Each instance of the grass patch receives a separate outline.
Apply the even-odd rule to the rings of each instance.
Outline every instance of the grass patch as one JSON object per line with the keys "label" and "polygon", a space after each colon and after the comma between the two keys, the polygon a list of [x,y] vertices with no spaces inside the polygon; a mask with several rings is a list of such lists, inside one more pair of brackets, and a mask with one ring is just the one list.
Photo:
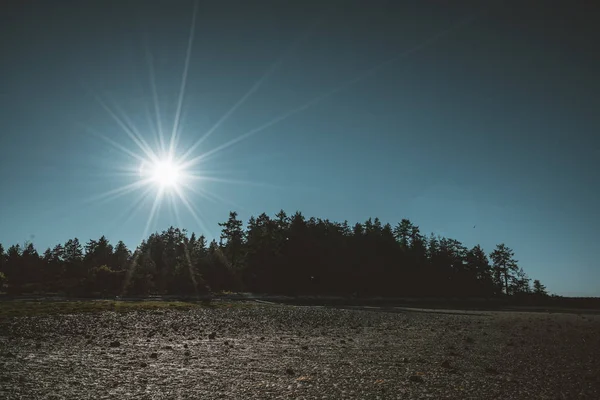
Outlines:
{"label": "grass patch", "polygon": [[72,314],[96,312],[105,312],[109,311],[120,312],[164,310],[187,310],[199,308],[230,308],[244,306],[249,306],[244,304],[224,303],[221,302],[208,304],[197,302],[171,301],[124,301],[102,300],[78,301],[0,301],[0,318],[63,314]]}

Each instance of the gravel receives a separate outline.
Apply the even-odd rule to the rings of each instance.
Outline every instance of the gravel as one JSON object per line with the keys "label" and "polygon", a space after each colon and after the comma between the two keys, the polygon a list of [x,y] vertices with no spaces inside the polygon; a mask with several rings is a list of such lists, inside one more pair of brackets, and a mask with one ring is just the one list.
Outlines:
{"label": "gravel", "polygon": [[600,399],[600,315],[557,314],[516,312],[473,312],[358,309],[269,305],[254,305],[243,307],[97,313],[28,317],[10,317],[0,321],[0,398],[9,399],[400,399]]}

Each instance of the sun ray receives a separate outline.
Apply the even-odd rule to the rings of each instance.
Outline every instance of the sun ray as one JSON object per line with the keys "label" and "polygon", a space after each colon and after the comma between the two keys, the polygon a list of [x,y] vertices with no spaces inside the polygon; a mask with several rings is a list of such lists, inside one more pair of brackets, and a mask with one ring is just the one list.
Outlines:
{"label": "sun ray", "polygon": [[134,131],[133,131],[119,118],[117,114],[110,109],[106,104],[98,95],[94,94],[96,100],[104,109],[111,117],[123,130],[138,147],[151,159],[156,159],[154,152],[149,147],[145,141],[139,139]]}
{"label": "sun ray", "polygon": [[152,223],[156,214],[156,212],[158,208],[161,204],[162,202],[163,190],[164,189],[160,188],[155,198],[147,221],[144,229],[142,237],[145,239],[148,235],[149,230]]}
{"label": "sun ray", "polygon": [[185,195],[179,188],[175,188],[175,191],[179,197],[179,198],[188,210],[194,219],[198,224],[203,231],[208,233],[212,235],[212,232],[207,227],[198,215],[194,208],[193,207],[189,202]]}
{"label": "sun ray", "polygon": [[[129,137],[149,158],[153,158],[154,154],[151,148],[147,144],[141,135],[136,135],[136,133],[139,134],[139,132],[135,132],[131,130],[129,126],[122,120],[119,117],[102,99],[96,91],[95,91],[84,82],[80,78],[79,83],[109,115],[123,130]],[[83,127],[92,133],[94,132],[89,128]],[[125,114],[121,109],[121,114]]]}
{"label": "sun ray", "polygon": [[[210,166],[213,168],[217,168],[216,172],[221,173],[238,172],[238,170],[227,170],[223,168],[235,166],[240,167],[246,170],[248,165],[260,163],[267,161],[271,161],[278,158],[286,158],[287,154],[282,151],[265,154],[267,153],[258,154],[254,154],[250,156],[242,157],[224,157],[216,163],[217,157],[224,153],[214,153],[210,156],[207,157],[202,160],[204,162],[211,161]],[[206,172],[210,173],[210,171],[202,167],[202,172]]]}
{"label": "sun ray", "polygon": [[[124,169],[117,169],[113,171],[109,171],[90,173],[87,175],[90,179],[93,178],[125,178],[130,179],[139,177],[139,172],[133,169],[125,169],[125,167],[121,167]],[[97,196],[103,197],[101,196],[107,196],[101,193]],[[116,190],[115,188],[111,190]]]}
{"label": "sun ray", "polygon": [[[199,167],[203,164],[208,165],[209,160],[211,169],[204,167],[192,169],[192,166],[185,166],[185,164],[179,164],[186,172],[186,174],[197,175],[233,175],[248,172],[248,164],[257,162],[259,163],[274,159],[278,157],[287,157],[285,153],[281,152],[241,158],[235,157],[222,157],[223,154],[225,154],[216,152],[204,158],[193,166]],[[219,159],[216,157],[220,157],[222,158],[218,162],[214,162]],[[237,168],[230,168],[232,167],[239,167]]]}
{"label": "sun ray", "polygon": [[123,281],[123,284],[121,292],[121,296],[123,296],[126,292],[126,290],[130,283],[134,272],[136,270],[139,257],[139,251],[136,249],[133,254],[133,256],[126,270],[125,277]]}
{"label": "sun ray", "polygon": [[241,135],[236,137],[231,140],[196,157],[186,161],[183,164],[184,168],[187,168],[196,164],[204,160],[208,157],[221,151],[226,149],[231,146],[254,135],[283,120],[308,108],[317,102],[322,100],[322,98],[317,98],[304,105],[291,110],[277,117],[257,128],[251,130]]}
{"label": "sun ray", "polygon": [[126,154],[137,159],[138,160],[142,162],[146,161],[146,159],[122,145],[102,134],[97,132],[95,134],[94,132],[90,130],[90,132],[111,145],[116,149],[121,151]]}
{"label": "sun ray", "polygon": [[188,181],[202,181],[238,185],[244,185],[258,187],[275,189],[280,190],[296,190],[319,191],[320,189],[316,187],[295,184],[287,185],[279,185],[268,183],[243,180],[235,179],[230,179],[211,176],[202,175],[188,174]]}
{"label": "sun ray", "polygon": [[136,143],[141,150],[152,160],[157,160],[158,158],[156,153],[148,143],[147,143],[142,134],[137,128],[129,116],[117,105],[115,101],[113,101],[113,105],[120,115],[123,120],[129,128],[130,132],[132,132],[137,139]]}
{"label": "sun ray", "polygon": [[182,165],[186,168],[199,162],[211,155],[227,148],[260,132],[284,120],[307,109],[336,94],[355,85],[371,75],[393,63],[398,60],[430,46],[438,40],[465,25],[469,24],[479,16],[477,15],[469,15],[448,28],[444,29],[429,37],[420,43],[406,50],[401,52],[386,60],[374,66],[352,78],[347,80],[330,90],[315,97],[304,104],[290,110],[260,126],[249,131],[221,145],[190,160],[186,160]]}
{"label": "sun ray", "polygon": [[87,200],[84,200],[84,204],[89,203],[101,204],[106,202],[115,200],[116,199],[134,191],[144,186],[148,185],[152,181],[149,179],[145,179],[143,180],[139,180],[123,186],[108,191],[92,197]]}
{"label": "sun ray", "polygon": [[217,174],[221,176],[226,175],[224,176],[241,173],[245,171],[245,169],[241,168],[236,170],[230,169],[232,170],[220,169],[199,169],[195,170],[187,169],[185,171],[186,177],[191,177],[205,175],[212,176],[216,176]]}
{"label": "sun ray", "polygon": [[284,52],[266,71],[238,101],[202,136],[185,152],[181,158],[183,161],[192,154],[201,143],[205,140],[215,131],[240,107],[245,103],[247,99],[259,89],[264,83],[281,65],[289,53],[290,53],[302,42],[308,38],[313,31],[320,19],[317,17],[301,35],[298,36]]}
{"label": "sun ray", "polygon": [[224,123],[240,106],[244,104],[247,99],[255,92],[258,90],[263,83],[270,75],[275,69],[278,63],[275,63],[240,99],[223,115],[221,117],[206,133],[202,136],[185,152],[181,158],[185,159],[196,150],[196,148]]}
{"label": "sun ray", "polygon": [[152,111],[148,105],[149,104],[145,104],[144,112],[146,119],[147,128],[152,134],[152,139],[154,139],[150,141],[155,147],[153,148],[159,149],[154,153],[164,153],[164,152],[160,144],[160,135],[155,125],[155,121],[153,119]]}
{"label": "sun ray", "polygon": [[[148,186],[133,202],[120,213],[115,217],[114,221],[120,226],[126,225],[138,214],[140,210],[140,206],[148,197],[153,188],[152,186]],[[115,229],[113,222],[113,227],[109,229]]]}
{"label": "sun ray", "polygon": [[131,206],[125,209],[123,213],[120,214],[118,219],[120,223],[125,224],[132,220],[137,213],[140,209],[141,204],[146,200],[147,200],[150,194],[153,190],[152,186],[148,186],[132,204]]}
{"label": "sun ray", "polygon": [[106,142],[112,146],[116,149],[140,161],[146,161],[142,156],[113,140],[89,126],[85,125],[81,123],[75,122],[74,124],[90,134]]}
{"label": "sun ray", "polygon": [[[114,140],[114,135],[95,134],[113,148],[141,163],[139,170],[134,168],[117,169],[111,176],[133,177],[137,175],[136,181],[108,191],[87,201],[96,203],[114,200],[142,188],[139,198],[135,198],[125,212],[128,221],[142,208],[150,214],[143,224],[143,240],[156,224],[157,218],[163,213],[181,225],[182,218],[189,222],[190,215],[205,233],[211,234],[205,223],[210,216],[196,202],[197,197],[219,204],[228,204],[239,210],[244,208],[224,196],[219,196],[214,190],[216,183],[282,190],[316,189],[292,184],[282,185],[252,181],[256,177],[237,171],[227,171],[205,161],[219,157],[224,160],[225,150],[284,121],[349,88],[398,60],[430,45],[472,19],[467,19],[430,37],[417,45],[363,71],[348,80],[344,81],[304,103],[275,116],[252,129],[242,131],[241,135],[199,154],[195,151],[219,129],[259,91],[263,89],[283,63],[287,55],[309,36],[314,26],[310,27],[281,54],[243,94],[202,136],[193,138],[191,146],[183,150],[179,148],[186,125],[186,115],[189,109],[186,99],[186,92],[191,90],[188,77],[193,66],[192,59],[200,3],[195,0],[191,22],[189,28],[181,81],[175,82],[175,101],[168,108],[159,101],[159,91],[162,87],[157,80],[159,65],[154,63],[154,55],[146,41],[146,57],[150,90],[143,91],[152,95],[143,98],[144,104],[134,103],[135,107],[145,106],[135,114],[127,113],[129,109],[127,103],[116,103],[113,98],[103,92],[92,93],[96,100],[112,119],[127,135],[133,143],[129,143],[127,139]],[[109,160],[109,168],[115,169],[114,160]],[[134,271],[138,260],[130,264]],[[113,156],[120,157],[119,153],[110,151]],[[168,120],[163,118],[169,109]],[[249,180],[231,178],[249,178]],[[153,190],[155,197],[150,196]]]}
{"label": "sun ray", "polygon": [[202,197],[216,204],[226,204],[234,208],[239,210],[246,211],[246,208],[234,202],[216,194],[205,190],[200,189],[186,183],[185,188]]}
{"label": "sun ray", "polygon": [[[187,266],[194,289],[196,296],[198,296],[198,285],[193,269],[192,261],[188,247],[186,242],[186,246],[184,246],[184,254],[186,258]],[[177,224],[177,226],[182,227],[182,221],[175,203],[173,203],[173,208],[175,212],[175,217]]]}
{"label": "sun ray", "polygon": [[181,228],[184,228],[181,222],[179,210],[175,201],[175,198],[172,192],[171,192],[169,196],[169,204],[174,214],[176,222],[177,222],[177,226]]}
{"label": "sun ray", "polygon": [[193,187],[193,186],[187,184],[185,185],[184,185],[186,189],[188,189],[199,196],[203,198],[213,202],[213,203],[218,204],[218,203],[214,198],[210,197],[206,191],[203,191]]}
{"label": "sun ray", "polygon": [[149,77],[156,121],[156,129],[157,129],[160,147],[160,151],[164,153],[166,149],[165,146],[165,140],[161,120],[161,114],[155,76],[154,65],[154,59],[147,42],[147,37],[145,43],[146,56],[146,60],[148,65],[149,73]]}
{"label": "sun ray", "polygon": [[210,176],[202,175],[197,175],[187,174],[188,178],[191,180],[204,181],[208,181],[212,182],[232,184],[253,186],[258,187],[266,187],[280,189],[285,189],[287,186],[283,186],[266,183],[241,180],[233,179],[222,178]]}
{"label": "sun ray", "polygon": [[[133,254],[133,257],[127,269],[124,281],[123,280],[122,294],[126,293],[126,289],[129,285],[131,279],[137,268],[140,253],[138,249],[136,249]],[[141,240],[142,242],[147,239],[148,233],[153,220],[157,209],[160,204],[162,195],[162,190],[159,190],[154,200],[150,214],[145,226],[142,236]],[[142,196],[138,203],[139,205],[143,200],[147,199],[147,196]],[[147,193],[150,188],[145,192]]]}
{"label": "sun ray", "polygon": [[186,89],[188,72],[192,49],[193,42],[195,31],[196,19],[198,7],[198,1],[194,1],[194,7],[192,15],[192,21],[188,41],[185,60],[177,106],[174,120],[174,124],[170,139],[169,150],[169,155],[173,155],[176,145],[180,119],[181,110]]}

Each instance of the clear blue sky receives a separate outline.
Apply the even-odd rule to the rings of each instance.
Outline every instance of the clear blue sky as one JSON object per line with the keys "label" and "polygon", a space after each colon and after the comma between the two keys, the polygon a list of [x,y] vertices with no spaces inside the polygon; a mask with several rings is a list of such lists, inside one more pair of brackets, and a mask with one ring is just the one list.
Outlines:
{"label": "clear blue sky", "polygon": [[[272,67],[260,85],[191,155],[201,155],[318,98],[309,106],[224,149],[194,169],[228,182],[196,182],[197,188],[220,197],[213,202],[186,189],[185,193],[206,226],[204,230],[179,199],[173,200],[179,215],[164,201],[148,230],[155,231],[174,225],[213,237],[230,210],[237,210],[243,220],[262,212],[301,211],[306,215],[354,223],[375,216],[392,224],[409,217],[424,233],[435,232],[490,251],[497,243],[506,242],[530,276],[541,279],[552,293],[600,296],[600,267],[596,254],[599,241],[600,139],[599,65],[591,7],[564,2],[544,3],[544,8],[513,2],[456,1],[452,9],[439,3],[388,1],[289,2],[199,1],[181,113],[179,156],[208,131]],[[117,104],[156,150],[153,100],[146,49],[151,54],[163,128],[170,133],[177,108],[194,5],[191,1],[164,2],[136,1],[8,1],[0,17],[2,59],[0,78],[0,242],[6,246],[31,240],[40,251],[75,236],[84,241],[104,235],[114,242],[121,239],[133,248],[143,237],[157,187],[149,186],[107,201],[96,201],[96,196],[140,180],[122,173],[124,168],[137,168],[140,162],[99,135],[141,154],[140,150],[93,96],[98,95],[114,111]],[[149,197],[136,204],[145,189]]]}

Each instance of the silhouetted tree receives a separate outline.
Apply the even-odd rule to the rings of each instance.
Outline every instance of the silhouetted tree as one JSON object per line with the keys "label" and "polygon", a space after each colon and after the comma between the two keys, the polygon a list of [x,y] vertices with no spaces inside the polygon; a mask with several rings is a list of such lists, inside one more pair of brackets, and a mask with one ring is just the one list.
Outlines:
{"label": "silhouetted tree", "polygon": [[206,259],[205,277],[211,289],[216,292],[223,291],[239,291],[242,287],[239,277],[231,267],[224,252],[215,240],[214,240],[209,244]]}
{"label": "silhouetted tree", "polygon": [[519,269],[517,262],[514,258],[514,252],[503,243],[496,246],[496,248],[490,255],[493,265],[495,282],[503,287],[505,294],[511,294],[511,288],[514,288],[513,282],[516,278],[516,274],[518,273]]}
{"label": "silhouetted tree", "polygon": [[4,248],[2,244],[0,242],[0,272],[3,272],[4,270],[6,260],[6,256]]}
{"label": "silhouetted tree", "polygon": [[25,280],[22,256],[22,250],[20,245],[16,244],[9,247],[6,253],[5,272],[6,278],[10,285],[8,290],[12,293],[17,293],[20,291],[21,287]]}
{"label": "silhouetted tree", "polygon": [[0,242],[0,292],[4,290],[4,286],[6,285],[7,279],[5,273],[6,260],[6,256],[4,248],[2,244]]}
{"label": "silhouetted tree", "polygon": [[113,247],[106,238],[104,235],[97,240],[90,240],[85,246],[85,252],[84,261],[87,268],[92,268],[104,265],[108,267],[110,265],[113,258]]}
{"label": "silhouetted tree", "polygon": [[[312,217],[307,219],[299,210],[289,217],[283,209],[272,217],[265,213],[250,217],[245,230],[236,212],[231,212],[227,221],[221,224],[220,243],[213,239],[208,245],[206,237],[174,227],[149,235],[132,253],[121,240],[113,247],[105,236],[86,242],[85,251],[77,238],[47,249],[41,258],[32,243],[11,246],[6,252],[0,245],[0,268],[7,291],[13,293],[42,291],[72,294],[117,295],[177,294],[186,296],[205,293],[209,289],[216,292],[244,290],[292,295],[303,294],[332,294],[365,296],[446,296],[457,297],[507,295],[529,295],[532,291],[527,274],[517,265],[513,251],[504,244],[498,245],[488,256],[478,244],[469,250],[458,240],[432,235],[424,238],[418,226],[405,218],[394,227],[374,217],[353,225]],[[532,292],[539,295],[545,294],[545,287],[535,279]]]}
{"label": "silhouetted tree", "polygon": [[19,271],[21,285],[32,285],[33,291],[38,292],[40,291],[44,267],[43,261],[32,242],[27,242],[25,245],[21,254],[20,269],[20,273]]}
{"label": "silhouetted tree", "polygon": [[548,294],[546,290],[546,287],[537,279],[533,281],[533,293],[540,296],[547,296]]}
{"label": "silhouetted tree", "polygon": [[402,219],[400,223],[394,228],[393,232],[396,239],[404,250],[408,250],[409,244],[409,240],[413,232],[414,228],[413,224],[407,219]]}
{"label": "silhouetted tree", "polygon": [[112,270],[108,265],[99,265],[91,268],[88,272],[88,281],[87,290],[93,293],[99,293],[103,295],[119,295],[122,288],[122,279],[124,276],[124,271],[118,271]]}
{"label": "silhouetted tree", "polygon": [[511,289],[511,294],[530,294],[532,291],[529,283],[530,280],[522,268],[518,268],[516,273],[512,280]]}
{"label": "silhouetted tree", "polygon": [[301,212],[297,211],[291,217],[285,241],[282,245],[282,260],[281,269],[278,275],[279,277],[277,284],[279,286],[275,291],[290,294],[297,294],[302,291],[305,278],[308,274],[310,278],[310,271],[303,271],[304,268],[308,267],[308,252],[309,247],[307,222],[304,216]]}
{"label": "silhouetted tree", "polygon": [[155,289],[155,283],[157,275],[157,267],[147,246],[147,242],[143,242],[133,256],[131,268],[127,271],[123,289],[124,294],[146,295],[152,293]]}
{"label": "silhouetted tree", "polygon": [[66,268],[64,248],[61,244],[57,244],[52,250],[48,249],[44,254],[43,258],[45,265],[45,280],[51,291],[55,291],[64,286],[64,282],[62,282],[66,277]]}
{"label": "silhouetted tree", "polygon": [[230,212],[228,221],[218,224],[222,227],[221,240],[221,244],[227,256],[231,266],[235,268],[239,266],[244,238],[244,232],[242,228],[243,224],[241,220],[237,219],[237,212],[233,211]]}
{"label": "silhouetted tree", "polygon": [[83,268],[83,248],[77,238],[70,239],[63,245],[63,259],[67,276],[71,281],[71,285],[77,285],[79,280],[85,277],[86,272]]}
{"label": "silhouetted tree", "polygon": [[281,243],[278,229],[278,222],[270,219],[264,212],[256,218],[252,217],[248,220],[245,248],[245,255],[244,280],[247,285],[252,291],[263,292],[276,292],[278,276],[278,262],[280,261]]}
{"label": "silhouetted tree", "polygon": [[468,268],[471,274],[474,274],[475,280],[472,294],[476,296],[487,296],[497,294],[501,291],[501,287],[495,286],[493,281],[492,268],[485,252],[478,244],[469,250],[466,256],[466,260]]}
{"label": "silhouetted tree", "polygon": [[119,241],[115,247],[112,255],[112,259],[109,265],[113,271],[122,271],[126,270],[129,264],[131,256],[131,252],[123,242]]}

